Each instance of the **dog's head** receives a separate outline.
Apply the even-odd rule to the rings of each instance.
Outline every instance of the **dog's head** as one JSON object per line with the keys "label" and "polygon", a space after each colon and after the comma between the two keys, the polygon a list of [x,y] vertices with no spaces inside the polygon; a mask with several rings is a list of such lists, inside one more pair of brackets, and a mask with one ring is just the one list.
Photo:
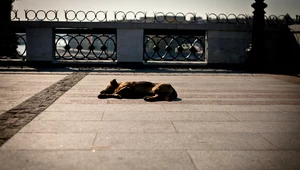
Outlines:
{"label": "dog's head", "polygon": [[114,80],[111,80],[109,85],[103,90],[99,93],[101,94],[101,93],[105,94],[103,93],[107,94],[111,94],[114,93],[115,89],[118,88],[119,84],[116,80],[117,79],[112,79]]}

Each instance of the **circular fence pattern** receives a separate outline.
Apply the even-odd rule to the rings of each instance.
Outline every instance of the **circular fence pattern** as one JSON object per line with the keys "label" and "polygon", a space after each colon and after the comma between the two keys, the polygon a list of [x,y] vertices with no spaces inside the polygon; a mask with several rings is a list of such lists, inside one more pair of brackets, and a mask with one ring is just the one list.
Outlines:
{"label": "circular fence pattern", "polygon": [[16,20],[20,21],[20,18],[18,16],[18,10],[12,10],[11,13],[11,19],[12,21]]}
{"label": "circular fence pattern", "polygon": [[187,13],[185,14],[181,12],[174,14],[176,13],[169,12],[165,13],[161,12],[156,12],[158,13],[154,13],[154,22],[158,22],[160,23],[164,22],[169,23],[193,23],[197,21],[197,18],[196,13]]}
{"label": "circular fence pattern", "polygon": [[79,22],[86,21],[92,22],[94,21],[103,22],[107,21],[107,11],[96,11],[98,12],[90,11],[86,11],[88,12],[82,11],[66,10],[64,11],[65,15],[65,20],[68,21],[81,21]]}
{"label": "circular fence pattern", "polygon": [[28,21],[32,21],[36,20],[41,21],[55,21],[53,20],[59,21],[58,16],[58,10],[51,10],[47,11],[41,10],[36,11],[32,10],[24,10],[25,12],[25,17]]}
{"label": "circular fence pattern", "polygon": [[216,15],[218,14],[212,13],[208,13],[210,14],[206,14],[206,21],[209,23],[221,23],[238,24],[249,24],[250,18],[251,17],[245,14],[241,14],[237,15],[233,14],[232,13],[227,15],[223,13]]}
{"label": "circular fence pattern", "polygon": [[269,16],[265,16],[265,20],[267,24],[272,25],[280,25],[293,24],[297,23],[297,17],[296,20],[292,19],[289,15],[281,15],[277,16],[275,15],[271,15]]}
{"label": "circular fence pattern", "polygon": [[[34,10],[24,10],[25,14],[25,20],[29,21],[63,21],[96,22],[106,22],[110,21],[119,22],[142,22],[175,23],[210,23],[233,24],[246,24],[251,25],[253,22],[253,16],[245,14],[232,14],[234,13],[226,14],[222,13],[218,14],[212,13],[207,13],[205,19],[195,13],[190,12],[186,13],[178,12],[179,13],[167,12],[155,12],[151,14],[141,11],[136,12],[132,11],[116,11],[108,13],[107,11],[84,11],[64,10],[64,15],[60,14],[59,15],[60,11],[56,10],[51,10],[47,11],[41,10],[36,11]],[[298,14],[295,19],[293,19],[288,15],[281,15],[277,16],[273,15],[265,16],[266,24],[274,25],[299,23],[300,18]],[[18,10],[11,10],[11,20],[24,20],[19,18]],[[59,18],[59,16],[64,16],[64,18]]]}
{"label": "circular fence pattern", "polygon": [[14,35],[16,35],[18,43],[18,47],[17,49],[18,53],[18,57],[24,57],[26,56],[27,48],[26,33],[17,33]]}
{"label": "circular fence pattern", "polygon": [[205,59],[205,53],[204,36],[198,37],[190,36],[192,37],[178,36],[172,36],[168,35],[164,36],[154,35],[147,35],[145,36],[144,47],[144,59],[145,61],[152,60],[156,60],[173,61],[171,60],[180,61],[204,61]]}
{"label": "circular fence pattern", "polygon": [[115,35],[110,35],[102,34],[98,35],[92,34],[74,34],[76,35],[70,34],[66,34],[62,35],[60,34],[56,34],[55,47],[56,45],[56,59],[62,59],[67,60],[78,59],[76,60],[85,59],[91,60],[98,59],[105,60],[109,59],[116,60],[116,39]]}
{"label": "circular fence pattern", "polygon": [[139,11],[137,12],[130,11],[126,12],[120,11],[115,11],[114,14],[114,21],[132,21],[145,22],[147,17],[146,14],[146,12]]}

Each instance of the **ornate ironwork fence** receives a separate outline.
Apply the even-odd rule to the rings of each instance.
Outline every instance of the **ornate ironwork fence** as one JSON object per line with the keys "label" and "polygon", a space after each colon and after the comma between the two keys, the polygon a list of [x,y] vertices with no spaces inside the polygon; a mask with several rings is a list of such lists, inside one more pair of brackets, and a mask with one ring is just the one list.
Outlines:
{"label": "ornate ironwork fence", "polygon": [[[50,42],[55,45],[55,51],[51,53],[47,56],[47,60],[110,60],[114,61],[117,60],[117,30],[128,29],[131,31],[135,29],[144,31],[144,35],[139,33],[138,40],[145,39],[138,48],[139,63],[143,59],[145,62],[150,61],[190,61],[207,62],[206,54],[208,49],[213,51],[212,46],[209,49],[206,43],[206,32],[213,31],[217,32],[229,29],[228,33],[236,30],[240,32],[245,31],[247,35],[250,30],[253,20],[252,16],[241,14],[237,15],[233,14],[217,14],[211,13],[206,15],[206,19],[196,15],[195,13],[167,13],[157,12],[150,14],[141,11],[135,12],[131,11],[127,12],[119,11],[112,12],[102,11],[92,12],[94,11],[81,11],[67,10],[63,11],[53,10],[46,11],[40,10],[36,11],[32,10],[24,10],[24,15],[18,15],[20,11],[14,10],[12,13],[12,20],[16,22],[11,22],[18,27],[16,30],[19,44],[18,49],[19,54],[17,58],[26,58],[27,49],[26,32],[31,33],[27,35],[28,42],[37,41],[42,41],[44,45]],[[299,15],[294,20],[288,15],[283,15],[277,16],[271,15],[265,18],[266,25],[275,30],[279,30],[282,28],[299,22]],[[51,28],[40,31],[38,35],[43,35],[44,31],[46,32],[46,38],[37,39],[34,33],[36,28]],[[28,54],[39,54],[35,56],[43,56],[31,44],[28,49]],[[119,61],[122,62],[122,57],[127,58],[130,54],[123,55],[132,51],[125,49],[119,53]],[[123,43],[127,44],[134,41],[130,38],[136,33],[132,32],[128,35],[128,40],[119,41],[119,45]],[[294,34],[299,44],[299,31],[293,31]],[[53,36],[53,28],[54,30],[54,41],[48,37]],[[48,51],[54,50],[49,45]],[[214,56],[210,52],[209,55],[217,58],[218,55]],[[130,48],[137,44],[131,43]],[[119,33],[121,40],[123,33]],[[19,22],[24,20],[29,22]],[[53,21],[51,22],[42,22],[44,21]],[[141,55],[142,50],[144,50],[143,54]],[[210,41],[211,45],[214,42]],[[28,57],[29,61],[32,58]],[[216,60],[209,60],[215,62]],[[225,24],[231,24],[230,26]]]}
{"label": "ornate ironwork fence", "polygon": [[16,35],[18,39],[18,46],[17,50],[18,52],[18,56],[16,57],[21,58],[25,58],[27,50],[27,44],[26,37],[26,33],[16,33]]}
{"label": "ornate ironwork fence", "polygon": [[15,33],[15,35],[17,39],[17,55],[15,56],[0,56],[0,59],[22,59],[22,60],[26,59],[27,48],[26,33],[22,33],[18,32],[19,33]]}
{"label": "ornate ironwork fence", "polygon": [[144,61],[154,60],[159,61],[205,61],[205,32],[188,32],[184,31],[179,34],[179,32],[174,32],[170,34],[166,34],[166,32],[154,31],[149,30],[145,32],[144,41]]}
{"label": "ornate ironwork fence", "polygon": [[288,15],[281,15],[277,16],[275,15],[265,16],[265,18],[266,24],[271,25],[284,25],[299,24],[297,20],[297,17],[295,20],[291,18],[291,16],[287,14]]}
{"label": "ornate ironwork fence", "polygon": [[116,35],[114,30],[82,30],[74,29],[76,30],[68,29],[70,30],[62,29],[56,29],[55,41],[56,51],[55,59],[58,60],[113,60],[113,61],[117,59],[116,39]]}
{"label": "ornate ironwork fence", "polygon": [[251,16],[244,14],[234,15],[236,14],[229,14],[227,15],[223,13],[219,14],[211,13],[207,14],[206,15],[206,21],[209,23],[220,23],[237,24],[250,24],[252,23],[252,19]]}
{"label": "ornate ironwork fence", "polygon": [[[47,10],[49,11],[41,10],[24,10],[24,17],[19,17],[20,10],[12,10],[11,15],[11,20],[16,21],[24,20],[31,21],[53,21],[84,22],[140,22],[149,23],[153,22],[164,23],[196,23],[201,24],[205,23],[238,24],[253,24],[253,16],[245,14],[228,14],[220,13],[222,14],[208,13],[206,14],[206,18],[203,18],[195,13],[190,12],[188,13],[184,13],[180,12],[176,13],[170,12],[165,13],[163,12],[157,12],[149,13],[142,11],[135,12],[133,11],[126,11],[128,12],[120,11],[109,12],[107,11],[84,11],[64,10],[63,13],[58,10]],[[284,24],[299,23],[299,15],[296,16],[296,19],[292,19],[286,15],[280,15],[278,16],[272,15],[264,17],[267,24]]]}
{"label": "ornate ironwork fence", "polygon": [[107,20],[107,11],[96,11],[98,12],[90,11],[86,11],[88,12],[83,11],[65,10],[64,12],[65,20],[68,21],[77,21],[84,22],[82,21],[94,22],[92,21],[101,22],[106,22]]}
{"label": "ornate ironwork fence", "polygon": [[[170,12],[165,13],[163,12],[157,12],[149,13],[142,11],[135,12],[133,11],[126,11],[128,12],[120,11],[109,12],[107,11],[84,11],[64,10],[63,13],[58,10],[47,10],[49,11],[41,10],[24,10],[24,17],[20,17],[19,10],[12,10],[11,15],[11,20],[16,21],[24,20],[31,21],[52,21],[83,22],[132,22],[151,23],[155,22],[162,23],[196,23],[200,24],[207,23],[235,24],[246,24],[251,25],[253,22],[253,16],[245,14],[228,14],[220,13],[222,14],[208,13],[206,14],[206,18],[203,18],[195,13],[190,12],[188,13],[184,13],[180,12],[176,13]],[[265,16],[266,24],[274,25],[275,24],[292,24],[299,23],[299,15],[296,16],[296,19],[293,19],[287,15],[281,15],[277,16],[273,15]]]}
{"label": "ornate ironwork fence", "polygon": [[24,18],[20,18],[19,11],[14,9],[11,13],[11,20],[20,21],[20,20],[35,21],[65,21],[72,22],[76,21],[83,22],[111,22],[109,21],[117,22],[121,22],[125,21],[130,22],[157,22],[162,23],[160,22],[171,23],[196,23],[199,19],[202,20],[202,17],[197,16],[196,13],[192,13],[190,12],[185,14],[181,12],[177,13],[168,12],[168,13],[159,12],[155,12],[151,14],[141,11],[136,12],[132,11],[125,12],[123,11],[115,11],[112,13],[108,13],[108,11],[87,11],[78,10],[80,11],[68,10],[64,10],[63,14],[57,10],[51,10],[47,11],[41,10],[36,11],[34,10],[24,10]]}
{"label": "ornate ironwork fence", "polygon": [[41,10],[36,11],[32,10],[25,10],[24,13],[25,11],[25,16],[28,22],[29,21],[37,21],[35,20],[40,21],[59,21],[58,16],[58,10],[51,10],[47,11]]}

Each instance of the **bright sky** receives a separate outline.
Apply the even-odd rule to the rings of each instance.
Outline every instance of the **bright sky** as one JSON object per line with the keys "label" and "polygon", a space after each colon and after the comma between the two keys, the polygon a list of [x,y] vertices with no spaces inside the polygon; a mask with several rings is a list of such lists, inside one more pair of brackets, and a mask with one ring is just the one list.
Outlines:
{"label": "bright sky", "polygon": [[[68,10],[72,10],[79,11],[77,10],[90,11],[106,11],[110,12],[117,11],[145,11],[149,13],[158,12],[171,12],[175,13],[180,12],[186,13],[191,12],[195,12],[199,16],[205,17],[205,13],[214,13],[218,14],[223,13],[228,14],[232,13],[237,14],[247,14],[252,15],[253,9],[251,6],[255,1],[253,0],[19,0],[14,3],[14,9],[18,9],[22,13],[24,9],[41,10],[61,10],[59,11]],[[275,15],[280,15],[289,13],[294,19],[296,15],[300,15],[300,0],[264,0],[269,6],[265,9],[267,16],[274,14]]]}

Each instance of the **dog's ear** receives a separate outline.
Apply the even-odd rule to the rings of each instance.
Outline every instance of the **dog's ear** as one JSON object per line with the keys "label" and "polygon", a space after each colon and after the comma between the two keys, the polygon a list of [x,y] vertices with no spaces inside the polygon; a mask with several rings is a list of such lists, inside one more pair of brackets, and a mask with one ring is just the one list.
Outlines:
{"label": "dog's ear", "polygon": [[114,79],[110,81],[110,84],[113,86],[118,86],[118,84],[116,80],[117,79]]}

